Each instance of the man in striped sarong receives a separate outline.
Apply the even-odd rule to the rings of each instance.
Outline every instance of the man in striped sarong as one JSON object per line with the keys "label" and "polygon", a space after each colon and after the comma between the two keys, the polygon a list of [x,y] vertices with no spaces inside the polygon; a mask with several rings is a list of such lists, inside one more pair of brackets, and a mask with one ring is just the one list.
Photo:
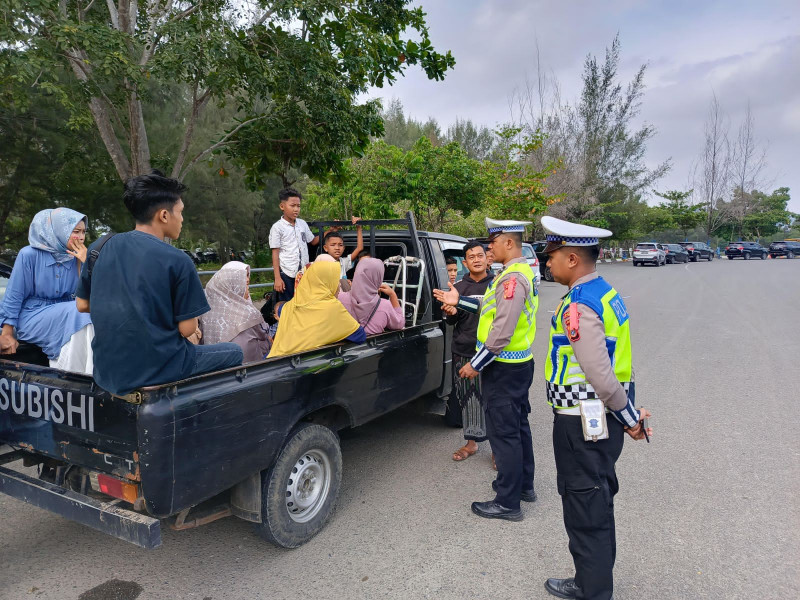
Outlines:
{"label": "man in striped sarong", "polygon": [[[468,364],[475,352],[479,315],[461,311],[445,305],[443,309],[446,315],[445,319],[448,324],[454,325],[452,347],[453,371],[453,382],[451,394],[448,400],[446,419],[450,424],[463,427],[465,445],[453,453],[453,461],[463,461],[477,452],[479,442],[487,440],[485,415],[481,397],[481,388],[480,377],[469,379],[460,377],[459,372],[464,365]],[[481,299],[493,278],[490,266],[487,262],[484,247],[480,242],[474,241],[466,244],[464,248],[464,265],[469,271],[455,286],[460,295]]]}

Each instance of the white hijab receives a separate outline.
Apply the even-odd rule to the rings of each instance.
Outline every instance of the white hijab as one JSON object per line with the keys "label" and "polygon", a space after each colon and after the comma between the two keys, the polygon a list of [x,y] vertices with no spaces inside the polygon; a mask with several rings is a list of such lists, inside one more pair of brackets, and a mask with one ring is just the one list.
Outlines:
{"label": "white hijab", "polygon": [[230,342],[240,333],[264,321],[260,312],[255,307],[251,299],[244,297],[247,289],[247,280],[250,266],[238,261],[232,261],[225,264],[211,279],[206,286],[205,291],[211,310],[199,318],[203,336],[203,343],[207,345],[223,342]]}

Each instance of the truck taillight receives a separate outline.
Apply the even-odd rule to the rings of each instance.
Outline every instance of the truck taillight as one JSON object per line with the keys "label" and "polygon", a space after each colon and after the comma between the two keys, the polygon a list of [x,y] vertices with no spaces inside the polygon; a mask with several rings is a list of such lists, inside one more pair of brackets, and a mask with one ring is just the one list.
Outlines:
{"label": "truck taillight", "polygon": [[730,249],[729,247],[726,247],[726,251]]}
{"label": "truck taillight", "polygon": [[690,246],[686,248],[688,249],[686,250],[690,251],[694,251],[694,248],[691,246]]}
{"label": "truck taillight", "polygon": [[139,496],[138,484],[125,482],[110,476],[98,473],[97,478],[100,492],[116,498],[125,500],[133,505]]}

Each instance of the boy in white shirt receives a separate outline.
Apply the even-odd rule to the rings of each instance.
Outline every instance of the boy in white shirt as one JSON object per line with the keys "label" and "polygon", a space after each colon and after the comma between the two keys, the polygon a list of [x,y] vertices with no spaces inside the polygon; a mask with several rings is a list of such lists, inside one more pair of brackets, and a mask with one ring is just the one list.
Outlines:
{"label": "boy in white shirt", "polygon": [[[325,235],[323,249],[328,254],[340,263],[341,267],[341,275],[340,279],[347,279],[347,273],[353,266],[353,262],[364,249],[362,228],[359,224],[357,227],[357,245],[354,251],[347,256],[342,256],[345,249],[344,239],[338,231],[338,228],[332,230]],[[362,219],[353,215],[352,222],[355,225]]]}
{"label": "boy in white shirt", "polygon": [[302,195],[292,187],[279,191],[280,207],[283,213],[282,217],[272,225],[269,236],[269,243],[272,250],[272,260],[275,277],[274,288],[278,301],[289,301],[294,297],[295,278],[302,268],[309,263],[308,249],[307,244],[317,245],[319,241],[319,235],[314,235],[305,220],[299,218]]}

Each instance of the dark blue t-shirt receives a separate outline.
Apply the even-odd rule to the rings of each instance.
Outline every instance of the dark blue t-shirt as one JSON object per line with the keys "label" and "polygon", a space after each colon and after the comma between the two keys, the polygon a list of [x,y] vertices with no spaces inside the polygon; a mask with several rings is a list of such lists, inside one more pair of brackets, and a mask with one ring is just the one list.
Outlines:
{"label": "dark blue t-shirt", "polygon": [[89,281],[85,264],[76,292],[77,297],[89,300],[95,335],[92,345],[94,356],[94,379],[104,390],[123,396],[139,387],[176,381],[190,376],[195,360],[195,346],[180,335],[177,323],[207,313],[210,308],[192,260],[183,252],[149,234],[137,230],[114,235],[101,249]]}

